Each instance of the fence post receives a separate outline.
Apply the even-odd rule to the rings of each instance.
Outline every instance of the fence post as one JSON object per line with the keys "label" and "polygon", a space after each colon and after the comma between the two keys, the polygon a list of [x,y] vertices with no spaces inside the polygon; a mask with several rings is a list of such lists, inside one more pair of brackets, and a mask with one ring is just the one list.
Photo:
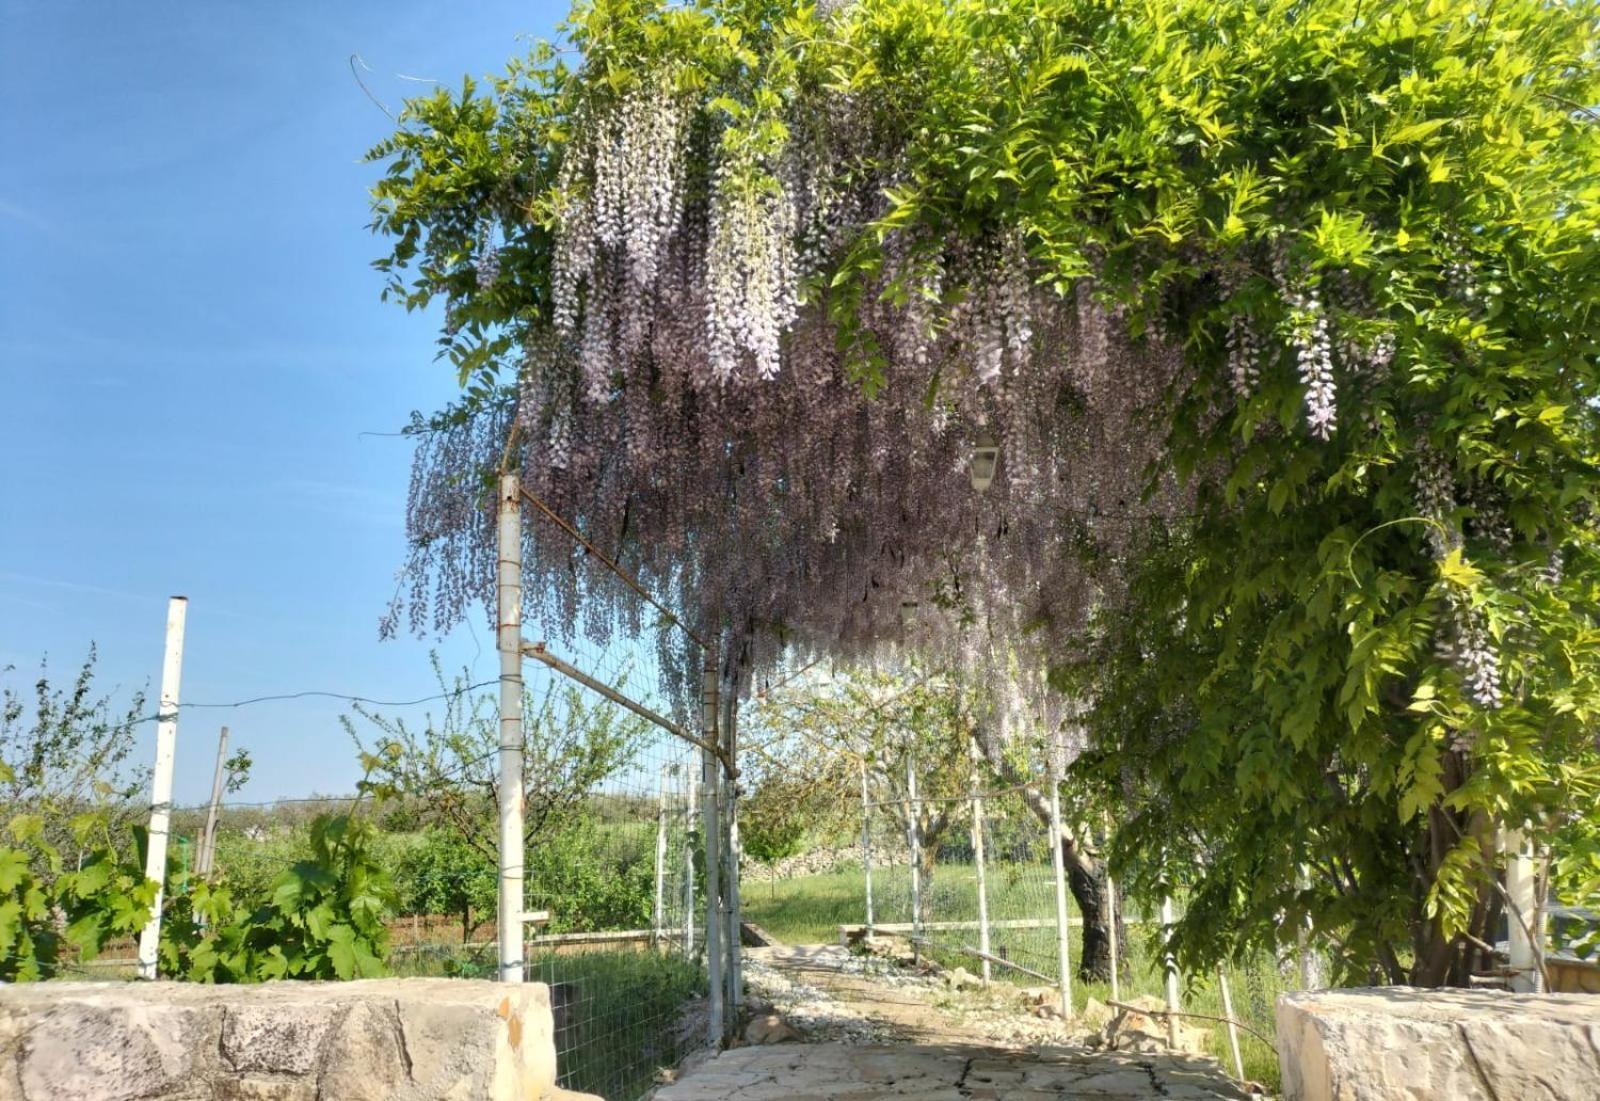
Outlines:
{"label": "fence post", "polygon": [[1059,773],[1052,767],[1050,781],[1050,842],[1053,864],[1057,934],[1059,984],[1063,1020],[1070,1020],[1073,1014],[1072,1001],[1070,959],[1070,932],[1064,856],[1062,849],[1063,832],[1061,818]]}
{"label": "fence post", "polygon": [[862,811],[862,845],[865,886],[865,916],[866,936],[873,936],[874,916],[872,883],[871,828],[871,808],[866,765],[863,759],[861,767]]}
{"label": "fence post", "polygon": [[1218,966],[1219,989],[1221,998],[1223,1015],[1226,1019],[1227,1034],[1236,1078],[1241,1084],[1245,1079],[1237,1027],[1235,1020],[1230,988],[1225,967]]}
{"label": "fence post", "polygon": [[[1107,923],[1110,933],[1109,951],[1110,959],[1110,983],[1111,999],[1115,1001],[1120,1000],[1119,954],[1120,924],[1118,920],[1118,906],[1115,882],[1110,873],[1108,864],[1105,877],[1105,903],[1107,910]],[[1103,817],[1103,823],[1106,839],[1106,849],[1110,847],[1110,817],[1106,813]]]}
{"label": "fence post", "polygon": [[1163,896],[1160,906],[1160,916],[1163,940],[1163,963],[1165,974],[1165,997],[1167,1013],[1167,1024],[1169,1045],[1176,1050],[1178,1043],[1179,979],[1175,956],[1170,949],[1170,941],[1174,919],[1173,903],[1170,896]]}
{"label": "fence post", "polygon": [[[1316,957],[1310,945],[1311,918],[1308,913],[1297,929],[1296,933],[1297,949],[1297,965],[1301,989],[1314,989],[1322,986],[1320,961]],[[1309,878],[1303,865],[1297,874],[1296,885],[1300,891],[1308,891],[1310,886]]]}
{"label": "fence post", "polygon": [[223,726],[220,731],[211,798],[199,853],[197,857],[195,871],[196,875],[209,879],[211,874],[214,854],[215,835],[224,783],[224,767],[230,728]]}
{"label": "fence post", "polygon": [[151,808],[145,875],[156,882],[158,889],[151,907],[150,918],[140,933],[137,972],[139,979],[156,979],[170,820],[178,709],[187,600],[183,595],[169,598],[165,636],[165,648],[158,715],[156,755],[152,779]]}
{"label": "fence post", "polygon": [[907,777],[908,843],[910,855],[913,959],[919,961],[922,942],[922,890],[920,870],[920,818],[914,755],[907,755]]}
{"label": "fence post", "polygon": [[665,873],[666,869],[668,812],[667,805],[667,775],[670,765],[663,763],[658,770],[658,805],[655,865],[654,897],[651,944],[659,949],[665,923]]}
{"label": "fence post", "polygon": [[972,840],[975,863],[979,929],[979,944],[982,981],[986,984],[990,982],[992,977],[990,957],[991,944],[986,884],[983,802],[980,792],[977,745],[974,741],[969,747],[972,764],[971,791]]}
{"label": "fence post", "polygon": [[1535,865],[1522,830],[1506,830],[1501,833],[1501,850],[1509,856],[1505,876],[1509,966],[1514,970],[1508,983],[1513,992],[1540,993],[1543,984],[1540,963],[1543,917],[1539,907]]}
{"label": "fence post", "polygon": [[[743,1002],[742,961],[741,865],[742,855],[738,824],[738,790],[736,777],[728,774],[725,778],[726,793],[727,851],[728,881],[726,887],[727,906],[728,1006],[732,1016],[736,1016],[737,1007]],[[737,694],[734,683],[729,683],[723,705],[724,732],[723,741],[730,763],[737,768]]]}
{"label": "fence post", "polygon": [[698,810],[698,790],[693,768],[690,760],[685,760],[681,766],[686,789],[684,836],[684,872],[685,876],[683,932],[684,954],[686,959],[693,958],[695,942],[695,867],[693,838]]}
{"label": "fence post", "polygon": [[501,982],[518,983],[524,981],[524,831],[522,618],[522,522],[519,475],[510,471],[500,474],[499,490],[497,594],[497,646],[500,661],[498,754],[499,758],[499,877],[497,905],[498,973]]}
{"label": "fence post", "polygon": [[[705,906],[706,914],[705,945],[708,969],[709,1008],[708,1023],[709,1042],[713,1048],[721,1048],[724,1038],[724,1006],[722,926],[723,921],[720,870],[721,801],[719,792],[721,764],[709,748],[702,751],[703,820],[706,886]],[[707,650],[702,685],[702,737],[708,745],[717,745],[718,670],[715,652]]]}

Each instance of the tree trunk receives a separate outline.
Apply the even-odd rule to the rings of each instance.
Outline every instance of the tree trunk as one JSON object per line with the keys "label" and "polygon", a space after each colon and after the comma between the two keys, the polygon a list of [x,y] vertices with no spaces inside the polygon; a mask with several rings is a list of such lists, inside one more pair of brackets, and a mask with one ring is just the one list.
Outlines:
{"label": "tree trunk", "polygon": [[933,919],[932,892],[936,869],[936,846],[922,845],[918,855],[920,890],[920,912],[917,916],[924,925]]}
{"label": "tree trunk", "polygon": [[[1079,980],[1108,982],[1111,975],[1111,942],[1113,922],[1109,918],[1105,870],[1097,861],[1086,860],[1081,852],[1074,853],[1075,847],[1069,839],[1062,841],[1068,887],[1083,916],[1083,932],[1077,972]],[[1118,912],[1115,922],[1119,961],[1127,961],[1125,929]]]}
{"label": "tree trunk", "polygon": [[[1100,862],[1082,848],[1070,829],[1063,826],[1062,835],[1058,840],[1062,850],[1069,888],[1082,913],[1083,921],[1082,941],[1078,955],[1078,977],[1084,981],[1108,981],[1110,977],[1111,920],[1105,905],[1105,871]],[[1005,756],[998,745],[977,737],[976,742],[990,765],[1006,784],[1024,788],[1021,793],[1025,803],[1048,831],[1051,821],[1049,801],[1042,792],[1025,784],[1030,783]],[[1119,959],[1127,960],[1125,936],[1119,919],[1117,928]]]}

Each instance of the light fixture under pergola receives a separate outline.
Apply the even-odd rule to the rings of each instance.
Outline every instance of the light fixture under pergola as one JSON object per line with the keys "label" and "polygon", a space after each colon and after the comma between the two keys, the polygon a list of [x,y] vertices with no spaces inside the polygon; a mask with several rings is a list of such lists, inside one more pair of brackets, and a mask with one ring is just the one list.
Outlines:
{"label": "light fixture under pergola", "polygon": [[999,454],[999,447],[993,437],[985,434],[975,444],[969,469],[971,484],[974,489],[981,493],[989,489],[993,482],[997,467]]}

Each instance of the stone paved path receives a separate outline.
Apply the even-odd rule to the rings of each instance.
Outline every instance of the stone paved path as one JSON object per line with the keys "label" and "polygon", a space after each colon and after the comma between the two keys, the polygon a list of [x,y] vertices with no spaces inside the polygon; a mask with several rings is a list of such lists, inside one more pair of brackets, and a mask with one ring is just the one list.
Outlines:
{"label": "stone paved path", "polygon": [[1246,1098],[1209,1063],[1175,1057],[1048,1050],[1032,1052],[951,1045],[857,1045],[830,1043],[738,1048],[721,1054],[655,1094],[656,1101],[881,1101],[910,1098],[929,1101],[1147,1101],[1164,1098],[1198,1101],[1236,1101]]}
{"label": "stone paved path", "polygon": [[[832,946],[787,946],[747,953],[757,964],[753,994],[763,967],[799,986],[782,992],[769,988],[780,1009],[816,1042],[735,1048],[685,1071],[679,1080],[656,1091],[655,1101],[876,1101],[880,1099],[915,1098],[931,1101],[1152,1101],[1164,1097],[1192,1101],[1245,1101],[1246,1097],[1211,1060],[1177,1056],[1092,1051],[1069,1043],[1057,1024],[1051,1029],[1055,1038],[1005,1044],[935,1005],[937,991],[925,983],[863,973],[860,963]],[[806,990],[825,993],[823,1001],[806,1004]],[[864,1037],[895,1042],[836,1042]]]}

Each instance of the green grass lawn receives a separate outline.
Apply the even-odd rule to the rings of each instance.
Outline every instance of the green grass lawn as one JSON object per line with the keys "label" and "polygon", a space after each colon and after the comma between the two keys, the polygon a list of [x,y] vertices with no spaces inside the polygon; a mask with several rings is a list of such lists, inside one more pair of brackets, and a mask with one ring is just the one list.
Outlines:
{"label": "green grass lawn", "polygon": [[[865,922],[864,880],[859,868],[828,874],[793,878],[771,883],[746,880],[741,899],[747,917],[787,943],[838,943],[838,925]],[[989,870],[986,884],[991,922],[1022,918],[1051,920],[1049,928],[994,930],[991,951],[1052,977],[1057,969],[1053,872],[1048,864],[1008,864]],[[1273,1004],[1285,985],[1272,958],[1264,957],[1245,967],[1230,968],[1229,979],[1235,1017],[1266,1036],[1274,1035]],[[940,865],[929,891],[932,921],[975,921],[977,916],[976,875],[971,865]],[[1163,973],[1149,938],[1150,926],[1128,925],[1128,958],[1122,962],[1121,999],[1163,995]],[[909,871],[903,867],[874,868],[874,919],[879,922],[908,922],[911,916]],[[963,966],[976,974],[980,962],[962,950],[977,943],[977,930],[933,931],[931,954],[946,966]],[[1241,1030],[1240,1043],[1246,1077],[1275,1088],[1279,1079],[1276,1056],[1268,1045]],[[1220,989],[1215,975],[1183,977],[1182,1009],[1222,1016]],[[1190,1021],[1212,1030],[1208,1049],[1232,1073],[1232,1064],[1225,1027],[1218,1022]],[[1073,1007],[1080,1012],[1090,996],[1103,1002],[1111,998],[1109,984],[1073,982]],[[1021,986],[1040,985],[1039,979],[996,965],[992,977]],[[1075,927],[1070,947],[1075,955],[1081,942]],[[1068,895],[1069,920],[1081,916]],[[1139,916],[1131,907],[1124,914],[1129,919]]]}

